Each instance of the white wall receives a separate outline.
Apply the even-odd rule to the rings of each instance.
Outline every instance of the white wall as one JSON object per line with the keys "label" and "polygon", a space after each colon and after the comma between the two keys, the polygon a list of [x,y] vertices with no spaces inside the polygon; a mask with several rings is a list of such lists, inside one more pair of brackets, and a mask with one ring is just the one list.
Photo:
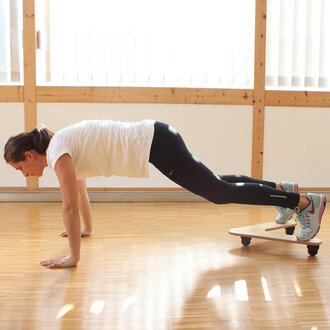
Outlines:
{"label": "white wall", "polygon": [[[216,173],[227,174],[243,174],[250,175],[251,171],[252,131],[252,106],[198,105],[133,104],[85,104],[67,103],[46,104],[40,103],[38,107],[38,124],[45,124],[55,131],[72,123],[85,119],[99,118],[132,121],[136,121],[148,118],[166,122],[176,128],[182,135],[192,153]],[[330,137],[329,125],[330,121],[330,108],[301,108],[267,107],[265,113],[264,169],[263,174],[265,179],[274,181],[293,180],[297,181],[301,187],[330,187],[330,155],[328,148]],[[134,179],[114,177],[108,178],[94,178],[88,180],[88,186],[94,187],[176,187],[150,164],[150,179]],[[1,118],[0,127],[0,142],[2,153],[3,147],[9,136],[24,130],[24,103],[0,103]],[[0,187],[26,187],[26,181],[24,177],[5,163],[1,154],[0,163]],[[40,187],[58,187],[57,179],[51,170],[46,169],[44,177],[40,181]]]}
{"label": "white wall", "polygon": [[13,168],[4,161],[3,154],[4,146],[7,141],[9,137],[19,132],[24,131],[24,103],[0,103],[0,111],[1,115],[0,128],[0,148],[1,152],[0,163],[0,186],[11,187],[26,187],[26,180],[20,172],[13,170]]}
{"label": "white wall", "polygon": [[[252,112],[252,107],[246,106],[193,105],[142,104],[90,104],[64,103],[49,104],[39,103],[38,108],[38,123],[47,125],[51,130],[56,131],[72,123],[85,119],[110,119],[126,121],[137,121],[147,118],[166,122],[176,128],[181,134],[191,152],[206,165],[216,173],[229,174],[236,173],[250,175],[251,171]],[[173,187],[177,186],[150,165],[150,179],[134,179],[114,177],[108,178],[92,178],[88,180],[88,187]],[[40,187],[58,187],[57,179],[51,170],[47,169],[40,181]]]}
{"label": "white wall", "polygon": [[267,107],[265,111],[265,128],[264,151],[264,159],[263,178],[275,181],[293,180],[298,182],[301,187],[330,187],[330,154],[329,150],[330,132],[329,126],[330,120],[330,108],[307,108]]}

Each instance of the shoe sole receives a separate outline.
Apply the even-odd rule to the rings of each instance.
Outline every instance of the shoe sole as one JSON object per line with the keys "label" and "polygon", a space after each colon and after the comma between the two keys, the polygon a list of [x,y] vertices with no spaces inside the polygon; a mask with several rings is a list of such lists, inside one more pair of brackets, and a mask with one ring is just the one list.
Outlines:
{"label": "shoe sole", "polygon": [[283,222],[277,221],[275,218],[275,222],[278,224],[284,224],[288,222],[290,219],[291,221],[292,216],[293,218],[294,213],[295,212],[293,212],[290,218],[287,220]]}
{"label": "shoe sole", "polygon": [[297,238],[299,241],[306,242],[312,239],[316,236],[320,229],[321,224],[321,220],[326,206],[326,196],[324,195],[322,195],[322,199],[320,208],[318,220],[318,225],[319,223],[317,230],[313,235],[313,236],[307,239],[299,240],[297,236]]}

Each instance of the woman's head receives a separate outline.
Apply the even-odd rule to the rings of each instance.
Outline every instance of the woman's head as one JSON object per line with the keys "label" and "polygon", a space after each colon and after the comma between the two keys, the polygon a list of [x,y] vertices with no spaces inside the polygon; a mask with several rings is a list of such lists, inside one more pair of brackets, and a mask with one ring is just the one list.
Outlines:
{"label": "woman's head", "polygon": [[[37,161],[36,158],[39,158],[39,156],[44,156],[45,154],[51,139],[53,137],[54,133],[50,131],[47,127],[43,126],[39,126],[30,132],[20,133],[16,135],[9,138],[5,146],[4,151],[4,157],[7,163],[13,166],[14,168],[22,170],[23,174],[26,176],[31,175],[35,175],[39,176],[40,173],[24,173],[22,169],[26,164],[35,166]],[[30,163],[32,159],[34,163]]]}
{"label": "woman's head", "polygon": [[5,146],[4,151],[4,157],[7,163],[16,163],[20,161],[24,161],[26,159],[25,152],[27,151],[34,150],[40,154],[44,154],[48,147],[50,141],[54,134],[45,126],[42,125],[37,127],[30,132],[26,132],[20,133],[9,138]]}

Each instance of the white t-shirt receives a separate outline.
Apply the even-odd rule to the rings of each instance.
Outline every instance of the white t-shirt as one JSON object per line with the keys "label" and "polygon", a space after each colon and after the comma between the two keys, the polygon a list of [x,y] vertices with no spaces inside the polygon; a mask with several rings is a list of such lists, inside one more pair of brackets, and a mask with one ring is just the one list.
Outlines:
{"label": "white t-shirt", "polygon": [[122,122],[109,120],[87,120],[69,126],[55,133],[46,151],[48,166],[55,170],[56,161],[63,155],[68,153],[71,157],[76,170],[77,180],[90,177],[99,176],[103,176],[107,177],[113,175],[131,177],[148,177],[148,165],[151,145],[154,133],[154,120],[145,120],[135,123]]}

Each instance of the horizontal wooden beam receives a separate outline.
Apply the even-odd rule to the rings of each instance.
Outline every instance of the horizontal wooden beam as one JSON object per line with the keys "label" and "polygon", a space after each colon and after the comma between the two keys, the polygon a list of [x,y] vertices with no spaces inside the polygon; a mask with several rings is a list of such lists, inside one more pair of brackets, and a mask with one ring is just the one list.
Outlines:
{"label": "horizontal wooden beam", "polygon": [[330,92],[322,92],[300,91],[266,91],[266,106],[276,106],[280,107],[284,106],[291,107],[330,107]]}
{"label": "horizontal wooden beam", "polygon": [[154,88],[132,87],[51,87],[41,86],[37,88],[37,101],[45,103],[63,102],[90,103],[157,103],[180,104],[224,104],[249,105],[253,105],[253,90],[231,89],[207,89],[173,88]]}
{"label": "horizontal wooden beam", "polygon": [[[201,89],[159,88],[97,87],[54,87],[38,86],[37,93],[38,102],[49,103],[59,102],[92,103],[108,102],[129,103],[173,103],[206,104],[253,105],[253,90],[231,89]],[[265,103],[266,106],[289,107],[330,107],[330,92],[300,91],[280,91],[268,90],[264,92],[266,96]],[[0,102],[24,102],[24,86],[0,86]]]}
{"label": "horizontal wooden beam", "polygon": [[24,87],[22,86],[0,86],[0,102],[22,102],[24,101],[24,97],[23,95],[24,91]]}

